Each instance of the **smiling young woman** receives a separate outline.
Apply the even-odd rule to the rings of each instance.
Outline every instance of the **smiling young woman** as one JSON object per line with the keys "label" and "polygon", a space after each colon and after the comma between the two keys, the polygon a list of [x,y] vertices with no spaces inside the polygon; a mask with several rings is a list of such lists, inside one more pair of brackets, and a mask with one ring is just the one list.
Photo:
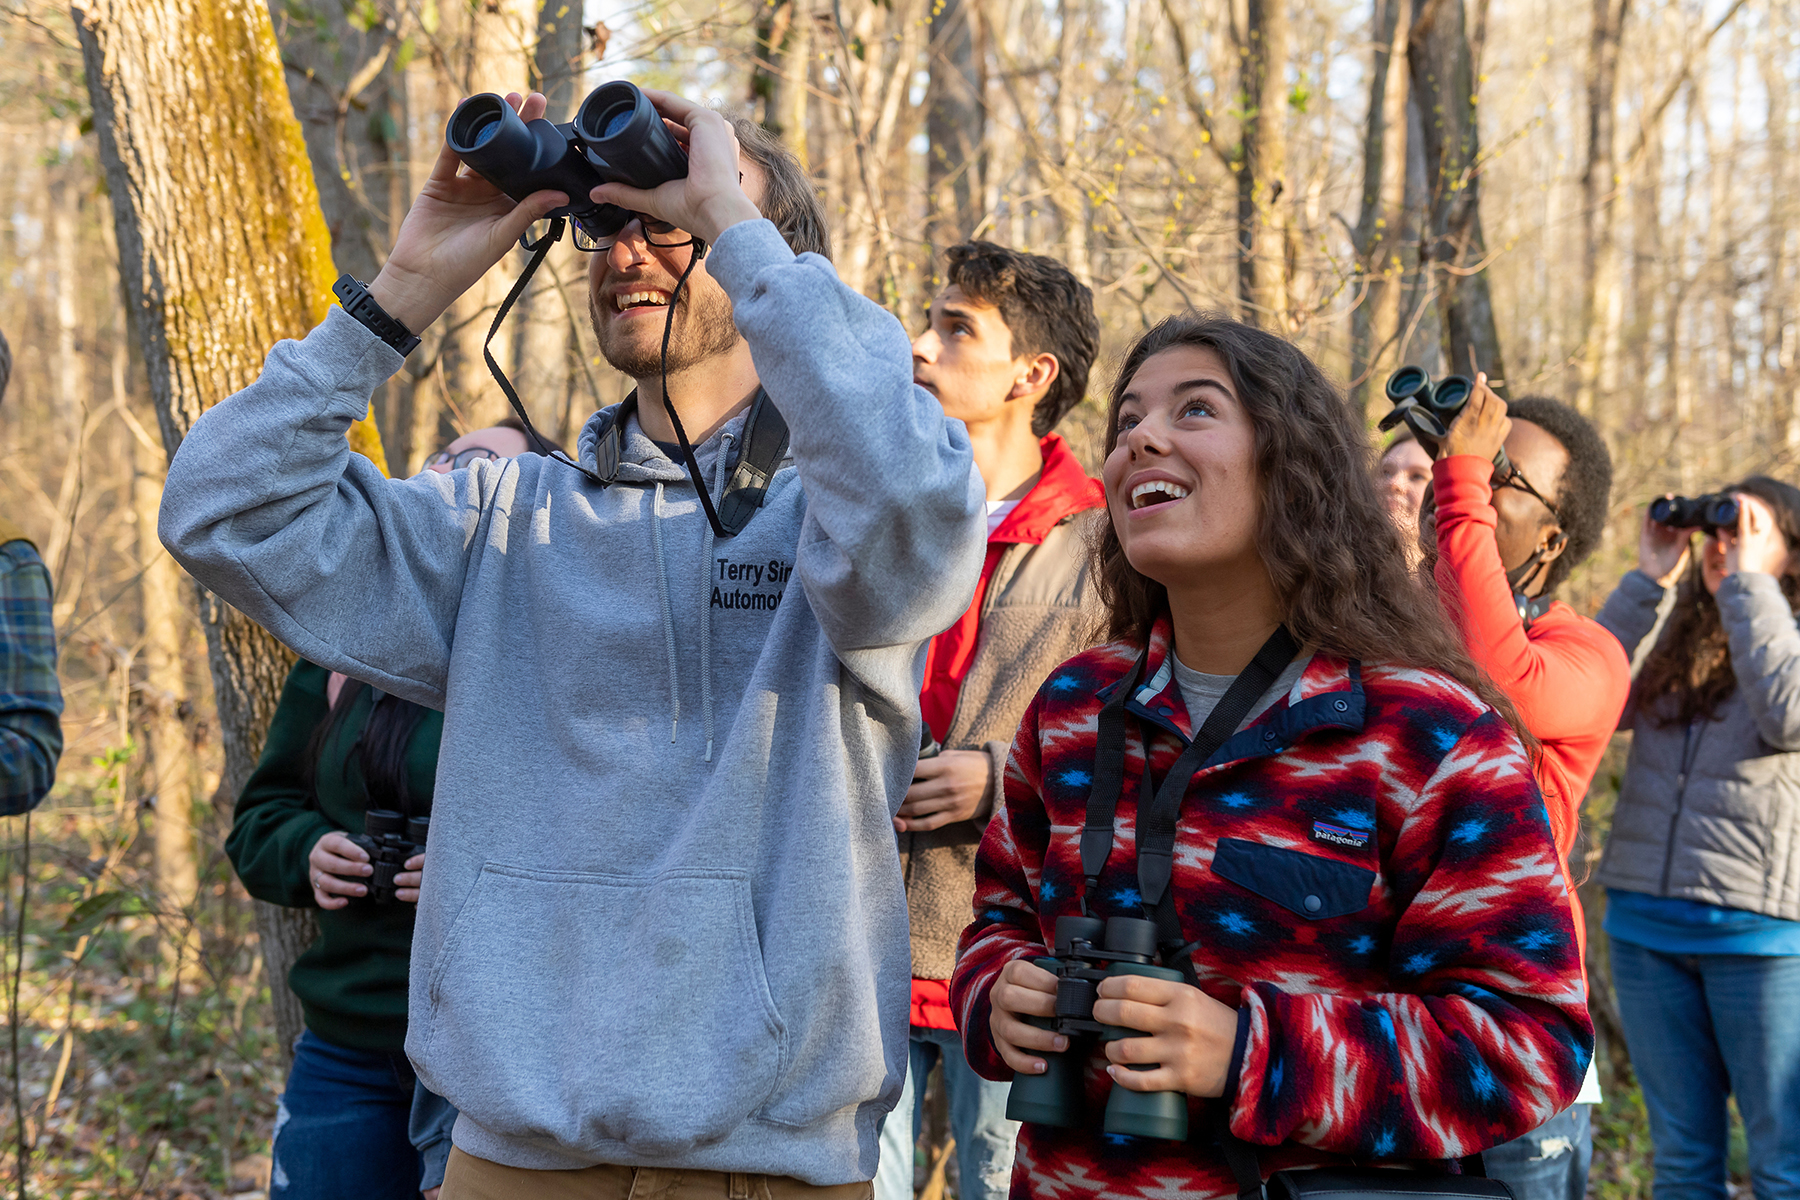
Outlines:
{"label": "smiling young woman", "polygon": [[[1305,355],[1283,339],[1222,317],[1187,315],[1157,325],[1129,353],[1113,391],[1104,478],[1111,523],[1095,553],[1113,641],[1062,664],[1037,693],[1013,748],[1003,806],[990,823],[977,862],[976,920],[965,933],[952,991],[971,1064],[990,1079],[1044,1073],[1047,1056],[1071,1052],[1085,1063],[1086,1120],[1073,1129],[1023,1126],[1013,1192],[1060,1195],[1079,1176],[1084,1196],[1141,1197],[1148,1190],[1227,1197],[1240,1191],[1216,1139],[1222,1125],[1257,1149],[1263,1170],[1349,1161],[1443,1161],[1479,1151],[1533,1127],[1574,1099],[1593,1047],[1575,938],[1554,843],[1510,707],[1474,668],[1434,601],[1408,570],[1399,538],[1376,493],[1364,433],[1340,394]],[[1160,919],[1161,959],[1182,981],[1120,976],[1101,983],[1093,1019],[1143,1034],[1099,1044],[1026,1022],[1055,1012],[1056,977],[1031,962],[1053,944],[1057,918],[1079,915]],[[1191,1135],[1185,1143],[1106,1134],[1100,1115],[1112,1088],[1186,1093]],[[1165,885],[1149,868],[1157,814],[1136,799],[1163,795],[1172,774],[1177,807]],[[1111,851],[1084,864],[1082,829],[1111,827]],[[1249,665],[1260,694],[1244,711],[1226,694]],[[1111,822],[1093,802],[1109,777],[1117,794]]]}

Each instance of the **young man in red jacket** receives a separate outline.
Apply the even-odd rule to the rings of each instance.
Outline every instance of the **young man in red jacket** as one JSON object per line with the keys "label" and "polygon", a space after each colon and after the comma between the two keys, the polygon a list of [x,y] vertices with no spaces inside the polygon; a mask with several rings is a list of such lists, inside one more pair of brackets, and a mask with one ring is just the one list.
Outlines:
{"label": "young man in red jacket", "polygon": [[975,852],[1001,789],[1007,758],[1022,715],[1041,683],[1062,661],[1089,647],[1101,613],[1087,570],[1087,515],[1104,505],[1103,492],[1052,428],[1083,397],[1099,335],[1090,292],[1060,261],[972,241],[948,250],[947,284],[931,304],[928,326],[913,343],[914,382],[937,396],[946,414],[964,422],[987,493],[989,540],[979,585],[964,617],[929,643],[921,701],[922,718],[943,751],[922,761],[896,818],[908,902],[914,979],[909,1070],[900,1101],[883,1128],[875,1200],[911,1200],[920,1102],[933,1062],[941,1062],[963,1200],[999,1200],[1007,1194],[1017,1126],[1004,1118],[1007,1087],[978,1077],[966,1064],[947,995],[957,942],[972,913]]}
{"label": "young man in red jacket", "polygon": [[[1607,512],[1611,478],[1610,455],[1593,425],[1571,408],[1547,397],[1529,397],[1507,404],[1478,376],[1473,396],[1436,451],[1426,527],[1435,522],[1435,579],[1444,603],[1476,661],[1511,699],[1540,747],[1535,772],[1565,872],[1579,824],[1580,805],[1619,720],[1630,686],[1629,664],[1617,640],[1599,624],[1550,599],[1555,588],[1599,543]],[[1590,1106],[1601,1098],[1592,1065],[1578,1102],[1537,1130],[1485,1153],[1489,1173],[1510,1183],[1519,1200],[1582,1200],[1592,1151]],[[1586,941],[1578,901],[1571,884],[1569,895],[1578,937]],[[1492,461],[1502,447],[1515,470],[1501,474]]]}

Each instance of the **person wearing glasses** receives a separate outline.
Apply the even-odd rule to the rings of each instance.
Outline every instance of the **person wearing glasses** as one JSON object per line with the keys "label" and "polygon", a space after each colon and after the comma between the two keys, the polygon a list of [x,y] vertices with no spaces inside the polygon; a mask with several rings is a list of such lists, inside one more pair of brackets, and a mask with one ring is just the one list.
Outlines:
{"label": "person wearing glasses", "polygon": [[1800,625],[1800,489],[1760,474],[1727,489],[1739,502],[1735,523],[1708,531],[1696,553],[1692,529],[1672,527],[1643,514],[1637,568],[1623,577],[1598,616],[1631,653],[1653,641],[1639,667],[1625,721],[1633,736],[1597,881],[1606,888],[1606,931],[1620,1017],[1651,1125],[1655,1196],[1675,1200],[1724,1200],[1728,1195],[1729,1100],[1734,1098],[1746,1132],[1751,1190],[1757,1200],[1782,1200],[1800,1195]]}
{"label": "person wearing glasses", "polygon": [[[968,609],[985,560],[986,498],[966,428],[915,382],[911,340],[897,318],[835,275],[824,208],[804,167],[766,129],[670,94],[645,91],[687,153],[687,175],[646,193],[613,182],[576,197],[546,190],[516,203],[444,147],[378,275],[301,340],[277,343],[256,382],[199,418],[176,454],[164,495],[160,535],[189,571],[311,661],[445,714],[414,936],[405,1050],[420,1079],[458,1108],[441,1200],[534,1196],[865,1200],[907,1066],[910,958],[905,888],[892,825],[919,760],[923,647]],[[587,421],[571,460],[532,455],[389,483],[342,436],[423,330],[512,250],[535,222],[571,202],[614,205],[635,215],[604,240],[587,240],[589,312],[602,354],[636,389]],[[511,96],[523,120],[542,118],[546,100]]]}
{"label": "person wearing glasses", "polygon": [[[1510,699],[1539,747],[1533,767],[1565,876],[1580,822],[1580,806],[1618,722],[1630,686],[1629,665],[1617,639],[1602,626],[1552,598],[1555,589],[1599,544],[1606,520],[1612,471],[1608,450],[1594,427],[1574,409],[1544,396],[1503,401],[1479,374],[1471,399],[1435,449],[1431,490],[1421,513],[1422,530],[1431,532],[1425,555],[1445,608],[1476,662]],[[1519,1200],[1582,1200],[1592,1156],[1591,1106],[1601,1098],[1593,1064],[1574,1104],[1531,1133],[1485,1152],[1489,1175],[1508,1181]],[[1585,927],[1572,881],[1567,891],[1585,951]],[[1512,467],[1498,471],[1493,460],[1502,448]]]}
{"label": "person wearing glasses", "polygon": [[[238,799],[225,849],[248,892],[267,903],[317,909],[319,937],[291,967],[287,982],[302,1004],[306,1028],[294,1047],[294,1064],[280,1103],[272,1156],[271,1196],[277,1200],[319,1200],[351,1195],[378,1200],[434,1199],[443,1179],[455,1109],[417,1083],[404,1054],[409,962],[423,855],[414,856],[396,878],[398,903],[376,904],[368,900],[369,855],[347,836],[364,831],[364,814],[372,807],[421,816],[430,814],[444,714],[373,688],[302,659],[290,671],[257,768]],[[425,471],[438,474],[527,453],[526,436],[517,419],[464,434],[426,459]]]}

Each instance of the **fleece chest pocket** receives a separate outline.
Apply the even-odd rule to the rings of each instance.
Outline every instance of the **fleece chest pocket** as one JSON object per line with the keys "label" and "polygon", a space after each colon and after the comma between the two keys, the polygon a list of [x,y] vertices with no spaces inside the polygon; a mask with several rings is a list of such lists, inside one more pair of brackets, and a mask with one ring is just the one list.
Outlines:
{"label": "fleece chest pocket", "polygon": [[1307,853],[1235,838],[1219,840],[1212,864],[1212,872],[1311,921],[1355,914],[1366,907],[1377,875],[1373,870]]}

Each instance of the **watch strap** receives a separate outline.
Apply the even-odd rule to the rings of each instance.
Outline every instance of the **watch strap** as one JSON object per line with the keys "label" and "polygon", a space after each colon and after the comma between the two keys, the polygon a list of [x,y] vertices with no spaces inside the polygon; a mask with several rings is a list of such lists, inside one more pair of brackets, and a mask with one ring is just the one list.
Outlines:
{"label": "watch strap", "polygon": [[339,300],[345,312],[362,324],[383,341],[403,356],[409,355],[422,341],[382,307],[363,284],[345,272],[332,286],[333,293]]}

